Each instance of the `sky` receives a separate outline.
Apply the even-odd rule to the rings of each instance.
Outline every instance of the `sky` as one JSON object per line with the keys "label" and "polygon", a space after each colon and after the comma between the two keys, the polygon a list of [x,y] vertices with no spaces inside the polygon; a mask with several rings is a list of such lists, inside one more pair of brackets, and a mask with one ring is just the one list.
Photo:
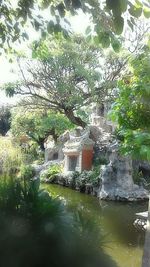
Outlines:
{"label": "sky", "polygon": [[[4,56],[1,56],[0,59],[0,68],[1,72],[0,77],[0,87],[7,82],[12,82],[16,80],[18,78],[17,73],[17,67],[16,63],[9,63],[8,59]],[[72,30],[77,33],[84,33],[89,23],[89,16],[84,14],[81,10],[80,10],[77,15],[69,18],[69,20],[71,23]],[[34,40],[38,39],[39,37],[38,33],[34,31],[29,29],[28,35],[29,34],[30,43],[28,42],[24,42],[19,46],[16,48],[19,50],[23,50],[27,51],[28,49],[28,45]],[[0,105],[6,104],[8,103],[12,104],[16,102],[17,98],[9,98],[5,96],[5,93],[0,91]]]}

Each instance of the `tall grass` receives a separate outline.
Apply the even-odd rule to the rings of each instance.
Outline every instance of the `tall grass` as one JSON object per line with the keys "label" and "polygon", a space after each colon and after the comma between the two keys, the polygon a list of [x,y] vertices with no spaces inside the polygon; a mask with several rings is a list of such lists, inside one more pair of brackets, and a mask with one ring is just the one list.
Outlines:
{"label": "tall grass", "polygon": [[8,137],[0,137],[0,174],[10,174],[14,173],[23,162],[23,156],[21,152],[21,148],[17,145],[13,144],[11,139]]}

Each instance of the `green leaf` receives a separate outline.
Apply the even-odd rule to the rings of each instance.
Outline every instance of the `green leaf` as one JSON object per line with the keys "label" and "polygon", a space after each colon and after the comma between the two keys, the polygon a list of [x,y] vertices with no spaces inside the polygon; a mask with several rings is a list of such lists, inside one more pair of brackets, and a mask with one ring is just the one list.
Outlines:
{"label": "green leaf", "polygon": [[48,7],[52,1],[53,0],[43,0],[42,2],[42,6],[44,9],[48,8]]}
{"label": "green leaf", "polygon": [[102,44],[103,48],[108,48],[110,45],[110,38],[108,33],[106,32],[100,32],[98,36],[99,38],[99,42]]}
{"label": "green leaf", "polygon": [[100,41],[99,43],[99,37],[98,36],[94,36],[94,38],[93,39],[95,44],[98,45],[99,45]]}
{"label": "green leaf", "polygon": [[120,5],[120,8],[122,13],[126,11],[127,9],[127,0],[121,0],[119,1]]}
{"label": "green leaf", "polygon": [[51,19],[47,25],[47,29],[48,33],[51,33],[49,34],[53,33],[54,29],[54,23]]}
{"label": "green leaf", "polygon": [[119,4],[119,0],[106,0],[106,5],[108,9],[112,10],[117,8]]}
{"label": "green leaf", "polygon": [[23,38],[25,38],[25,39],[29,40],[29,37],[27,33],[25,32],[23,33],[22,34]]}
{"label": "green leaf", "polygon": [[137,8],[142,7],[143,7],[143,5],[141,1],[137,0],[135,0],[135,5]]}
{"label": "green leaf", "polygon": [[114,21],[114,25],[116,34],[120,35],[123,31],[124,24],[124,20],[120,15],[119,17],[115,17],[113,21]]}
{"label": "green leaf", "polygon": [[141,16],[142,12],[142,7],[137,7],[131,4],[131,6],[129,10],[129,13],[133,16],[137,18]]}
{"label": "green leaf", "polygon": [[60,3],[57,7],[57,9],[59,13],[60,16],[63,17],[65,16],[65,7],[63,3]]}
{"label": "green leaf", "polygon": [[146,18],[150,18],[150,9],[148,8],[144,8],[143,13]]}
{"label": "green leaf", "polygon": [[120,42],[116,39],[114,39],[111,41],[111,45],[114,50],[114,51],[118,53],[120,50],[121,46]]}
{"label": "green leaf", "polygon": [[87,35],[91,33],[91,28],[92,27],[88,26],[85,31],[86,36]]}
{"label": "green leaf", "polygon": [[52,16],[55,16],[55,9],[54,5],[51,5],[50,7],[50,11]]}

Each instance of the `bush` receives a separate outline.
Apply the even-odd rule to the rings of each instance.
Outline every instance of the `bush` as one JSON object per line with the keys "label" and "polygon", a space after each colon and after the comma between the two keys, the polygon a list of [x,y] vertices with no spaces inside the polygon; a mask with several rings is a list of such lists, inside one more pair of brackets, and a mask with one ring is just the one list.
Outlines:
{"label": "bush", "polygon": [[93,170],[89,171],[83,171],[82,173],[76,172],[73,173],[71,187],[74,188],[78,187],[80,190],[80,191],[84,192],[85,190],[85,186],[88,182],[89,183],[93,186],[96,187],[98,187],[100,183],[100,177],[99,179],[100,171],[100,166],[96,166],[98,167],[94,167]]}
{"label": "bush", "polygon": [[47,181],[52,182],[52,181],[55,177],[57,174],[62,172],[62,168],[60,165],[56,164],[53,164],[55,165],[51,165],[46,171],[44,171],[40,177],[41,181]]}

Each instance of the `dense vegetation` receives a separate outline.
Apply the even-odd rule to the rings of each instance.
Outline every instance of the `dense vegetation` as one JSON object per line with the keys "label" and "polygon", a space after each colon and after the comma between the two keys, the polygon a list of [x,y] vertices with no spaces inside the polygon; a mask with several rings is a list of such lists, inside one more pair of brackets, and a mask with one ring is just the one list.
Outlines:
{"label": "dense vegetation", "polygon": [[122,152],[133,154],[136,158],[140,158],[150,160],[150,104],[150,81],[149,77],[150,69],[150,51],[148,46],[145,46],[141,52],[137,55],[133,57],[130,61],[130,65],[132,68],[129,74],[122,79],[118,84],[119,90],[119,96],[113,106],[112,118],[117,120],[118,126],[117,132],[118,136],[122,141]]}
{"label": "dense vegetation", "polygon": [[66,117],[59,113],[55,113],[52,111],[37,109],[32,110],[32,108],[30,111],[23,108],[17,108],[12,111],[11,124],[11,131],[14,137],[16,137],[21,140],[21,137],[25,135],[39,146],[41,150],[44,150],[44,143],[50,135],[56,144],[57,140],[60,135],[66,130],[73,128],[74,125],[69,121]]}

